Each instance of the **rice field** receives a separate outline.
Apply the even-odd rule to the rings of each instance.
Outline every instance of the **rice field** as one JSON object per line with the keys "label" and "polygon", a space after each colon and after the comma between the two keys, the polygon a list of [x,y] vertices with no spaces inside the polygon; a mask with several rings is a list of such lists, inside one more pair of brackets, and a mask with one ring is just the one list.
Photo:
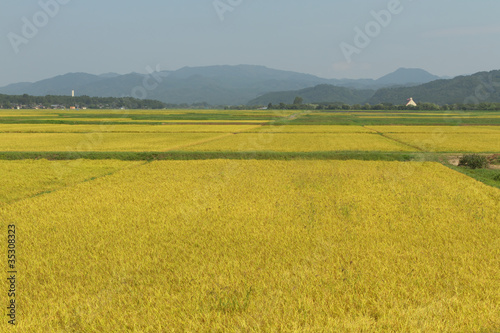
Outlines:
{"label": "rice field", "polygon": [[482,112],[461,112],[457,111],[447,112],[430,112],[428,111],[420,113],[412,112],[389,112],[385,111],[371,112],[347,111],[326,111],[324,112],[314,112],[306,113],[290,122],[290,124],[297,125],[350,125],[373,126],[386,126],[395,125],[400,126],[404,125],[411,126],[500,126],[500,114],[498,111]]}
{"label": "rice field", "polygon": [[107,133],[96,132],[87,134],[79,133],[0,133],[0,151],[12,152],[27,151],[51,151],[62,152],[73,151],[77,152],[100,151],[165,151],[170,149],[174,149],[215,139],[229,134],[215,133]]}
{"label": "rice field", "polygon": [[109,125],[105,124],[95,125],[77,125],[55,124],[0,124],[0,133],[230,133],[246,131],[251,131],[257,128],[261,128],[261,125],[213,125],[209,124],[203,125],[180,125],[176,124],[160,125]]}
{"label": "rice field", "polygon": [[451,133],[456,134],[499,134],[500,126],[366,126],[365,128],[378,132],[383,133],[406,133],[411,134],[416,133],[433,135],[442,133],[445,134]]}
{"label": "rice field", "polygon": [[30,160],[14,161],[4,161],[0,160],[0,194],[0,206],[5,205],[20,200],[44,194],[64,188],[74,186],[79,183],[93,180],[126,168],[141,164],[144,162],[106,161],[93,161],[87,160],[65,161]]}
{"label": "rice field", "polygon": [[155,162],[0,208],[0,218],[22,230],[18,245],[23,251],[18,285],[23,291],[18,299],[22,316],[18,329],[25,332],[70,331],[111,332],[124,329],[146,332],[177,331],[351,331],[442,331],[465,332],[492,331],[500,326],[499,259],[500,220],[498,215],[500,192],[435,163],[309,161],[305,162],[219,161]]}
{"label": "rice field", "polygon": [[376,133],[376,131],[366,127],[362,126],[355,126],[323,125],[287,125],[283,126],[269,125],[267,126],[263,126],[248,130],[246,132],[276,133]]}
{"label": "rice field", "polygon": [[[6,238],[8,225],[16,225],[17,272],[16,277],[17,332],[467,332],[500,332],[500,188],[493,187],[499,170],[487,170],[492,187],[478,181],[471,171],[466,174],[436,162],[467,152],[500,153],[500,127],[490,122],[498,112],[472,114],[461,126],[449,126],[438,113],[359,112],[341,113],[271,110],[125,110],[128,119],[121,120],[124,110],[0,110],[0,215]],[[4,318],[0,323],[0,333],[13,331],[7,320],[9,282],[4,278],[0,284],[4,297]],[[362,116],[370,115],[396,117],[365,121]],[[154,160],[161,154],[175,156],[170,160]],[[440,118],[430,127],[425,119]],[[76,120],[74,125],[56,123]]]}
{"label": "rice field", "polygon": [[271,120],[266,119],[262,120],[251,120],[253,119],[247,120],[229,120],[226,119],[222,120],[162,120],[162,125],[163,123],[170,124],[168,123],[177,124],[188,124],[192,123],[199,124],[204,124],[209,125],[216,124],[220,125],[229,124],[227,125],[236,124],[245,124],[254,125],[265,124],[270,123]]}
{"label": "rice field", "polygon": [[257,134],[253,133],[241,133],[236,135],[232,135],[212,141],[196,145],[188,146],[182,150],[189,151],[265,151],[288,152],[338,151],[402,151],[407,152],[416,151],[416,149],[376,134],[344,133],[333,134],[329,133],[310,133],[312,134],[298,133],[289,134],[283,133],[261,133]]}
{"label": "rice field", "polygon": [[291,111],[281,110],[262,112],[264,111],[246,111],[210,110],[99,110],[21,110],[17,111],[7,110],[0,110],[0,123],[50,123],[56,121],[60,123],[81,123],[81,124],[102,122],[113,123],[166,123],[170,122],[181,123],[241,123],[258,124],[267,123],[273,120],[287,118],[298,111]]}
{"label": "rice field", "polygon": [[387,137],[395,139],[399,141],[419,148],[424,151],[431,152],[500,152],[500,134],[462,134],[437,132],[432,134],[413,133],[395,134],[386,134]]}

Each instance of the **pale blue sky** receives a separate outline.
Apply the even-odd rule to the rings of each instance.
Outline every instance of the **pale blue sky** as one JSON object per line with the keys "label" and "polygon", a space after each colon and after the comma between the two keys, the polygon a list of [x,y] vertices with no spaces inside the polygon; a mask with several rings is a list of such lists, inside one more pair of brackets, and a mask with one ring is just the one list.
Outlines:
{"label": "pale blue sky", "polygon": [[[0,86],[15,82],[34,81],[70,72],[86,72],[96,74],[108,72],[126,73],[133,72],[146,72],[146,67],[174,70],[186,66],[254,64],[280,69],[309,73],[328,78],[377,78],[401,67],[419,67],[438,75],[452,76],[486,70],[500,69],[500,0],[399,0],[337,0],[147,0],[142,2],[129,0],[3,0],[0,6]],[[367,25],[372,29],[369,45],[355,44],[356,26],[364,32]],[[380,25],[370,12],[392,9],[394,13]],[[348,64],[341,48],[342,43],[357,49]],[[57,13],[44,13],[40,3],[58,3]],[[233,10],[218,13],[214,7],[215,2]],[[26,21],[38,24],[37,32],[24,28]]]}

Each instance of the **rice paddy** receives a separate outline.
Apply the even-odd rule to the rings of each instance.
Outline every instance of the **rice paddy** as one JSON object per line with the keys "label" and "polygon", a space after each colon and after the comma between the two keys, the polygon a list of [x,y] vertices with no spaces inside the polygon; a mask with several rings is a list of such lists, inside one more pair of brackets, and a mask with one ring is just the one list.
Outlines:
{"label": "rice paddy", "polygon": [[348,133],[292,133],[265,133],[249,134],[243,133],[229,136],[216,140],[197,145],[188,146],[183,150],[194,151],[256,151],[299,152],[324,151],[405,151],[409,152],[416,151],[416,149],[381,136],[374,134]]}
{"label": "rice paddy", "polygon": [[[483,123],[500,116],[498,112],[471,114],[459,124],[442,121],[441,113],[386,113],[393,118],[365,119],[366,112],[337,114],[298,111],[164,110],[127,110],[127,121],[119,121],[124,110],[0,110],[0,218],[7,236],[7,225],[16,225],[16,332],[472,332],[496,332],[500,330],[500,188],[493,188],[500,171],[495,169],[481,170],[477,177],[489,177],[492,187],[473,178],[477,173],[447,166],[447,158],[470,152],[500,153],[500,125]],[[5,297],[1,332],[11,331],[7,315],[9,298]],[[7,296],[9,282],[4,278],[0,286]]]}
{"label": "rice paddy", "polygon": [[424,134],[418,133],[406,134],[386,134],[386,136],[407,144],[417,147],[424,151],[431,152],[496,152],[500,151],[500,133],[496,134],[486,134],[466,133],[468,134],[444,133],[437,132],[432,134]]}

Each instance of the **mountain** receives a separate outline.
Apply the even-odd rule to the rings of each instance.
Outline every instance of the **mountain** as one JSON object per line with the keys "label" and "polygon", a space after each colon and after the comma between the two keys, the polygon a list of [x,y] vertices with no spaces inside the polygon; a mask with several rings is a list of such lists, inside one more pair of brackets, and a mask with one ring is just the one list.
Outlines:
{"label": "mountain", "polygon": [[108,73],[100,74],[99,77],[104,78],[112,78],[120,76],[120,74],[115,73],[112,72]]}
{"label": "mountain", "polygon": [[[272,69],[263,66],[240,65],[230,66],[185,67],[175,71],[165,71],[154,73],[150,76],[136,73],[122,75],[114,73],[95,75],[83,73],[71,73],[32,83],[19,83],[0,88],[0,94],[19,95],[26,94],[38,96],[51,95],[70,95],[73,89],[77,96],[108,97],[117,97],[130,96],[140,98],[155,99],[163,102],[176,104],[206,102],[212,105],[241,105],[268,93],[300,90],[326,84],[356,89],[372,90],[393,85],[401,85],[405,82],[418,83],[435,76],[421,70],[407,70],[401,69],[390,75],[381,78],[377,80],[369,79],[327,79],[308,74]],[[347,91],[333,93],[332,98],[340,96],[344,100],[357,99],[359,94],[354,92],[349,98]],[[325,101],[333,100],[325,97]]]}
{"label": "mountain", "polygon": [[368,101],[371,104],[385,103],[402,104],[411,96],[417,103],[422,102],[434,103],[442,105],[445,104],[491,102],[500,103],[500,70],[497,70],[489,72],[481,72],[468,76],[461,76],[446,80],[438,80],[428,83],[411,87],[386,88],[378,90]]}
{"label": "mountain", "polygon": [[81,96],[85,95],[95,97],[118,97],[136,95],[136,94],[140,97],[149,98],[151,97],[135,92],[134,87],[142,87],[143,85],[144,75],[136,73],[127,74],[108,78],[99,77],[99,80],[86,84],[80,84],[80,82],[74,82],[76,96]]}
{"label": "mountain", "polygon": [[73,89],[78,96],[85,95],[99,97],[117,97],[128,96],[152,99],[156,99],[166,103],[189,103],[206,102],[214,105],[245,104],[250,100],[260,95],[273,91],[301,89],[328,82],[328,80],[307,74],[270,69],[262,66],[239,65],[233,66],[185,67],[173,72],[168,71],[157,73],[151,76],[135,73],[120,75],[113,73],[98,75],[79,73],[71,73],[32,83],[21,83],[9,85],[0,89],[0,94],[19,95],[26,94],[38,96],[49,95],[69,95]]}
{"label": "mountain", "polygon": [[83,73],[71,73],[62,75],[32,83],[13,84],[2,88],[0,88],[0,93],[4,94],[17,95],[27,94],[36,96],[51,95],[66,95],[71,94],[71,90],[83,85],[89,85],[104,79],[95,75]]}
{"label": "mountain", "polygon": [[382,85],[403,85],[422,84],[441,79],[439,77],[434,75],[422,69],[411,68],[400,68],[392,73],[386,75],[375,81]]}
{"label": "mountain", "polygon": [[338,102],[349,104],[361,104],[368,103],[373,105],[383,103],[391,103],[397,105],[405,104],[408,98],[413,97],[417,103],[454,104],[475,104],[483,102],[492,103],[500,103],[500,70],[488,72],[482,72],[467,76],[461,76],[450,79],[440,79],[422,84],[410,84],[406,78],[411,77],[414,83],[419,80],[426,81],[436,77],[424,71],[402,69],[378,79],[387,82],[406,82],[406,86],[396,86],[374,90],[367,89],[363,90],[327,85],[321,85],[311,88],[297,90],[268,93],[250,101],[248,105],[266,105],[270,103],[277,104],[282,103],[291,104],[297,95],[303,98],[304,103]]}
{"label": "mountain", "polygon": [[302,97],[304,103],[334,103],[355,104],[359,104],[363,103],[372,96],[376,92],[373,90],[360,90],[343,87],[339,87],[331,85],[323,84],[312,88],[308,88],[294,91],[274,92],[266,94],[250,101],[247,105],[267,105],[271,103],[275,105],[281,103],[292,104],[296,96]]}
{"label": "mountain", "polygon": [[0,90],[2,94],[13,95],[19,95],[23,94],[28,93],[28,92],[33,84],[34,83],[25,82],[22,82],[18,83],[12,84],[2,88],[0,88]]}

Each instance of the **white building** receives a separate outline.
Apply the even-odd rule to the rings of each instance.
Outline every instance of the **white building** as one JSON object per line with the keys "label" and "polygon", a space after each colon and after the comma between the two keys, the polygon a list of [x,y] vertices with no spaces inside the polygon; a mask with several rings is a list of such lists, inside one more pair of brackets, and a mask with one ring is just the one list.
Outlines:
{"label": "white building", "polygon": [[407,102],[406,106],[412,106],[416,107],[417,105],[415,101],[414,101],[412,97],[408,99],[408,104]]}

